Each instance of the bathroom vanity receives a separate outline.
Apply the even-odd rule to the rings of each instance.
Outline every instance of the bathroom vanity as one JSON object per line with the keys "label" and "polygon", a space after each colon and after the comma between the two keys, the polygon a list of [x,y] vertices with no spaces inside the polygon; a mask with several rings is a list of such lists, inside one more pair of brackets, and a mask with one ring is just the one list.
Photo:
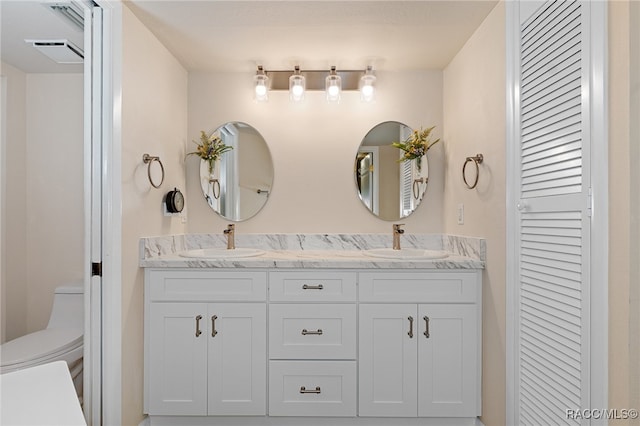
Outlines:
{"label": "bathroom vanity", "polygon": [[300,250],[264,248],[263,255],[245,258],[207,259],[185,258],[176,253],[174,241],[170,252],[154,256],[143,248],[141,266],[145,266],[145,410],[152,424],[333,424],[475,424],[481,408],[481,296],[483,259],[452,252],[447,258],[438,260],[370,258],[361,250]]}

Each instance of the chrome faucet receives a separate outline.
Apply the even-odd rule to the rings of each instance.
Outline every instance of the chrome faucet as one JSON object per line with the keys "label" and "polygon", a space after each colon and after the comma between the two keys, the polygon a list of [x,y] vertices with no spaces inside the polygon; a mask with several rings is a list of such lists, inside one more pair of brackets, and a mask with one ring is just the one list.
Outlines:
{"label": "chrome faucet", "polygon": [[404,232],[404,230],[400,228],[402,227],[400,226],[404,226],[404,224],[393,224],[393,250],[401,250],[400,237]]}
{"label": "chrome faucet", "polygon": [[227,227],[228,228],[223,231],[227,238],[227,249],[235,249],[235,225],[230,223]]}

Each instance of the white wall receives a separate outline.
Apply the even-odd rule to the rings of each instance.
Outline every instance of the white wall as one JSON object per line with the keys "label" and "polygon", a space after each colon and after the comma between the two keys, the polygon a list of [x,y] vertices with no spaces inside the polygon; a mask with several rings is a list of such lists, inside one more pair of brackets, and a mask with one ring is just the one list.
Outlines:
{"label": "white wall", "polygon": [[[481,237],[487,240],[487,257],[486,268],[483,273],[483,312],[482,421],[486,426],[505,425],[505,384],[506,376],[505,315],[506,233],[505,224],[506,174],[505,151],[506,106],[505,41],[505,5],[501,2],[493,10],[444,71],[444,104],[446,167],[443,212],[445,233]],[[461,170],[466,157],[478,154],[484,155],[477,187],[472,190],[467,189],[462,180]],[[456,212],[459,204],[464,204],[464,225],[458,225]],[[467,166],[471,180],[475,174]]]}
{"label": "white wall", "polygon": [[[187,73],[177,61],[125,6],[122,21],[123,56],[122,61],[122,145],[121,159],[122,179],[122,284],[122,424],[135,425],[142,419],[143,379],[143,270],[138,267],[138,240],[144,236],[179,234],[186,232],[180,217],[164,217],[163,212],[163,197],[175,187],[185,189],[184,151],[187,128]],[[153,188],[148,181],[146,165],[141,161],[144,153],[160,157],[166,173],[164,182],[160,189]]]}
{"label": "white wall", "polygon": [[7,122],[3,124],[2,171],[2,195],[1,199],[2,219],[2,245],[0,249],[2,260],[2,334],[0,342],[11,340],[27,333],[27,329],[26,226],[26,83],[26,74],[16,68],[5,63],[1,63],[1,72],[6,81],[6,110],[2,113]]}
{"label": "white wall", "polygon": [[83,74],[27,74],[26,180],[26,204],[27,280],[28,286],[27,307],[27,331],[31,332],[46,327],[50,315],[54,291],[58,285],[82,281],[84,268],[83,153]]}
{"label": "white wall", "polygon": [[[243,121],[253,126],[265,139],[272,155],[275,173],[273,188],[266,206],[254,218],[236,225],[239,233],[329,233],[391,232],[391,222],[382,221],[371,214],[359,200],[354,180],[354,161],[360,143],[368,131],[381,121],[396,120],[415,128],[436,126],[435,137],[441,136],[443,130],[442,107],[442,71],[425,71],[421,72],[379,72],[377,102],[370,104],[361,103],[357,92],[344,92],[340,104],[327,104],[323,92],[307,92],[305,102],[299,105],[289,102],[287,91],[271,92],[268,103],[256,103],[252,97],[252,73],[189,73],[188,150],[192,151],[201,129],[209,133],[228,121]],[[426,199],[414,214],[405,220],[407,233],[442,232],[442,203],[444,183],[443,144],[437,144],[429,153],[430,184]],[[188,233],[220,233],[228,223],[210,209],[203,198],[198,179],[198,158],[191,155],[187,161],[187,183]]]}
{"label": "white wall", "polygon": [[81,74],[27,74],[4,63],[2,71],[7,78],[7,133],[4,162],[2,254],[3,258],[3,324],[6,333],[2,338],[9,340],[46,327],[51,310],[54,290],[58,285],[82,278],[83,262],[83,78]]}

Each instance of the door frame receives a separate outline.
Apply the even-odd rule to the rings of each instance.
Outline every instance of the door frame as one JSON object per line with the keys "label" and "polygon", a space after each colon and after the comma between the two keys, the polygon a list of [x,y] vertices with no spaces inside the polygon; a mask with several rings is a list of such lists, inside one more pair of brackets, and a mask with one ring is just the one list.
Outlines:
{"label": "door frame", "polygon": [[[122,423],[122,383],[121,258],[121,91],[122,37],[122,3],[118,0],[95,0],[98,10],[95,14],[87,12],[85,22],[93,22],[97,15],[101,15],[100,30],[89,36],[89,46],[93,47],[93,65],[96,70],[89,69],[90,81],[84,83],[90,97],[85,105],[85,123],[89,133],[85,133],[85,145],[87,149],[85,156],[85,207],[88,212],[85,226],[87,230],[85,287],[87,296],[85,304],[92,318],[86,324],[85,356],[89,359],[91,370],[87,373],[93,399],[86,408],[86,417],[89,425],[118,425]],[[91,262],[101,262],[101,277],[91,277]],[[91,149],[99,150],[99,155],[92,157]],[[96,200],[90,201],[97,191],[101,191]],[[92,213],[90,203],[94,205]]]}
{"label": "door frame", "polygon": [[[589,53],[592,59],[588,65],[590,77],[589,103],[590,107],[591,159],[591,241],[590,250],[591,258],[599,261],[590,263],[590,328],[589,333],[590,371],[589,408],[608,409],[608,254],[609,250],[608,179],[608,97],[607,89],[608,79],[607,66],[608,50],[607,1],[584,1],[590,8],[590,36]],[[519,45],[520,1],[507,1],[506,6],[506,141],[506,164],[507,180],[506,203],[507,235],[506,244],[507,258],[506,279],[506,425],[516,425],[516,392],[518,388],[516,364],[518,327],[517,318],[518,292],[514,284],[518,279],[516,244],[518,232],[517,210],[516,205],[519,198],[519,188],[513,183],[519,181],[518,174],[519,151],[514,144],[518,141],[519,119],[516,115],[519,100],[518,71]],[[592,419],[590,424],[606,424],[607,420],[603,418],[598,420]],[[530,8],[542,3],[525,2],[524,7]]]}

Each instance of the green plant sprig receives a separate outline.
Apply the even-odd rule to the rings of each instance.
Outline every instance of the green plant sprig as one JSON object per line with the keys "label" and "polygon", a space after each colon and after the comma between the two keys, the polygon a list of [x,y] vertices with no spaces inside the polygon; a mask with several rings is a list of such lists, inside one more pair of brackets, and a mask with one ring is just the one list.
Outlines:
{"label": "green plant sprig", "polygon": [[439,138],[434,141],[429,140],[430,135],[435,127],[433,126],[424,130],[414,130],[410,136],[404,142],[393,142],[391,145],[404,151],[404,156],[397,161],[400,162],[412,160],[420,158],[426,154],[431,147],[440,141]]}
{"label": "green plant sprig", "polygon": [[197,144],[197,150],[189,153],[186,155],[197,155],[202,159],[210,162],[214,162],[219,159],[222,154],[232,149],[232,146],[225,145],[221,138],[218,136],[213,134],[209,136],[203,131],[201,131],[200,142],[192,141]]}

